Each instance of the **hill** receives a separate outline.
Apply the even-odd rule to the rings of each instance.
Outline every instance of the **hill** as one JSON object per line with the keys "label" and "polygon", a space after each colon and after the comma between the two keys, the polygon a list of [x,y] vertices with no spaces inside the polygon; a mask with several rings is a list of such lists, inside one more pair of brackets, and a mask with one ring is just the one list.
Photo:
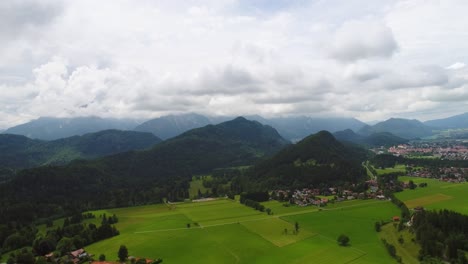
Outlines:
{"label": "hill", "polygon": [[61,118],[44,117],[16,126],[10,128],[3,132],[6,134],[13,134],[26,136],[32,139],[53,140],[79,135],[83,135],[87,133],[92,133],[104,130],[112,129],[125,130],[130,130],[134,128],[137,122],[133,120],[94,117]]}
{"label": "hill", "polygon": [[334,138],[333,135],[326,131],[321,131],[318,133],[307,137],[301,141],[284,149],[271,158],[261,162],[255,166],[249,173],[252,180],[268,188],[298,188],[313,185],[342,182],[354,182],[365,177],[365,171],[361,165],[361,162],[366,159],[366,152],[362,149],[358,149],[343,145]]}
{"label": "hill", "polygon": [[13,180],[0,186],[0,190],[4,195],[0,202],[9,206],[0,207],[0,223],[21,217],[22,221],[31,221],[38,218],[61,214],[72,211],[106,207],[117,207],[155,202],[161,202],[164,197],[174,200],[187,198],[189,182],[194,174],[205,173],[217,168],[252,164],[264,156],[274,154],[288,144],[274,129],[254,121],[249,121],[244,118],[236,118],[234,120],[189,131],[181,135],[157,145],[150,150],[127,152],[91,161],[76,161],[66,166],[61,167],[49,166],[21,171]]}
{"label": "hill", "polygon": [[152,119],[141,124],[134,128],[135,131],[145,132],[149,132],[156,135],[164,140],[177,136],[189,130],[202,127],[213,123],[210,119],[202,115],[191,113],[190,114],[174,115],[163,116],[158,118]]}
{"label": "hill", "polygon": [[357,133],[366,136],[368,136],[374,133],[387,132],[399,137],[406,139],[412,139],[426,137],[432,135],[432,128],[431,128],[417,120],[413,120],[397,118],[391,118],[387,120],[376,124],[372,126],[366,126],[359,130]]}
{"label": "hill", "polygon": [[361,145],[368,147],[376,147],[385,146],[387,147],[407,143],[408,141],[407,139],[401,138],[390,133],[386,132],[373,133],[367,136],[363,136],[356,133],[349,129],[345,130],[336,132],[332,135],[334,135],[336,139],[342,142],[349,142]]}
{"label": "hill", "polygon": [[152,134],[132,131],[106,130],[95,133],[91,133],[80,136],[75,136],[68,138],[51,141],[34,140],[20,135],[0,134],[0,167],[14,169],[29,168],[44,165],[48,165],[52,164],[61,165],[65,164],[75,159],[90,159],[132,150],[146,149],[162,141]]}
{"label": "hill", "polygon": [[464,128],[468,128],[468,113],[464,113],[462,114],[453,116],[446,118],[433,120],[425,121],[424,124],[431,127],[442,129],[451,129]]}

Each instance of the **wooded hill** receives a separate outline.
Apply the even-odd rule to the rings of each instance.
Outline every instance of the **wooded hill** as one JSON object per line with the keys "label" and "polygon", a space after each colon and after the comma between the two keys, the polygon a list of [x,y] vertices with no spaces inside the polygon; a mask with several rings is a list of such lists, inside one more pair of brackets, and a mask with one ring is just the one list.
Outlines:
{"label": "wooded hill", "polygon": [[326,131],[322,131],[316,134],[311,135],[296,144],[287,147],[271,158],[263,161],[254,166],[249,173],[251,179],[259,185],[266,189],[277,188],[299,188],[313,185],[349,182],[355,182],[365,177],[366,173],[361,164],[367,158],[367,152],[363,149],[348,145],[346,146],[336,140],[333,135]]}
{"label": "wooded hill", "polygon": [[46,165],[63,165],[75,159],[92,159],[122,152],[133,150],[141,150],[149,148],[162,141],[150,133],[135,132],[131,131],[106,130],[103,131],[51,141],[35,140],[20,135],[0,134],[0,166],[3,170],[3,173],[0,172],[0,177],[19,169],[36,167]]}

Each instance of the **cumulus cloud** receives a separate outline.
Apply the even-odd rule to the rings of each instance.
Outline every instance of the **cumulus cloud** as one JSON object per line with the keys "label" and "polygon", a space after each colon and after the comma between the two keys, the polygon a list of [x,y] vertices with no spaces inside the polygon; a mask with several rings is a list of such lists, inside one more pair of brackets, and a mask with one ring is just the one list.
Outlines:
{"label": "cumulus cloud", "polygon": [[347,21],[337,30],[332,40],[330,53],[331,57],[340,61],[348,62],[362,59],[377,58],[384,58],[391,57],[396,51],[398,47],[397,43],[390,28],[378,20],[364,19],[366,20]]}
{"label": "cumulus cloud", "polygon": [[89,0],[60,2],[27,0],[21,1],[6,0],[0,2],[0,14],[3,22],[0,26],[0,93],[0,129],[41,116],[74,116],[95,115],[107,117],[126,117],[149,118],[171,113],[188,112],[234,115],[259,114],[267,116],[287,115],[351,116],[366,120],[380,120],[394,116],[417,118],[429,117],[435,113],[457,113],[467,105],[468,70],[466,66],[468,18],[463,14],[468,4],[460,0],[435,1],[431,0],[400,1],[396,0],[375,1],[369,0],[351,1],[338,5],[333,1],[291,1],[287,4],[268,1],[201,0],[197,1],[93,1]]}

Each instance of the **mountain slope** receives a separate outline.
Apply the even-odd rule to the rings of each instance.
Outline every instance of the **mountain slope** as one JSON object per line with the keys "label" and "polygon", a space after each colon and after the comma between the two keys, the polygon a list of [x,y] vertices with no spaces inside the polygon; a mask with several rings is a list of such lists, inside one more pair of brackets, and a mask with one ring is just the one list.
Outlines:
{"label": "mountain slope", "polygon": [[365,176],[365,171],[360,164],[366,157],[366,152],[361,149],[357,149],[345,146],[339,142],[328,131],[323,131],[307,137],[301,141],[284,149],[270,159],[261,162],[254,167],[250,173],[251,179],[268,188],[298,188],[313,185],[341,182],[350,182],[358,180]]}
{"label": "mountain slope", "polygon": [[24,124],[9,128],[3,133],[10,134],[23,135],[33,139],[52,140],[90,133],[111,129],[126,130],[134,129],[132,128],[137,124],[136,121],[123,119],[108,119],[96,117],[59,118],[45,117],[40,118]]}
{"label": "mountain slope", "polygon": [[15,169],[27,168],[50,164],[65,164],[74,159],[90,159],[132,150],[145,149],[150,147],[162,141],[152,134],[132,131],[106,130],[100,132],[51,141],[34,140],[20,135],[0,134],[0,167]]}
{"label": "mountain slope", "polygon": [[191,113],[191,114],[174,115],[170,115],[157,118],[147,121],[141,124],[134,128],[135,131],[145,132],[149,132],[154,134],[163,139],[163,140],[174,137],[192,129],[202,127],[212,123],[207,117],[200,115]]}
{"label": "mountain slope", "polygon": [[453,116],[446,118],[441,119],[431,120],[424,122],[425,125],[436,128],[445,129],[447,129],[468,128],[468,112],[462,114]]}
{"label": "mountain slope", "polygon": [[[22,171],[8,183],[0,185],[0,192],[5,194],[0,200],[0,204],[9,204],[8,208],[0,206],[0,223],[14,219],[20,210],[21,214],[32,214],[32,216],[24,215],[22,219],[44,217],[53,214],[60,214],[64,211],[81,210],[114,206],[124,206],[154,202],[160,202],[166,196],[170,201],[187,198],[189,182],[194,174],[208,173],[217,168],[252,164],[266,155],[271,155],[289,144],[272,128],[244,118],[236,118],[234,120],[189,131],[179,136],[156,145],[151,150],[127,152],[90,161],[75,161],[64,167],[42,167]],[[35,206],[31,209],[29,205],[34,201]]]}
{"label": "mountain slope", "polygon": [[404,144],[408,142],[408,140],[394,135],[388,132],[383,132],[373,133],[367,136],[363,136],[355,133],[351,130],[347,129],[349,130],[340,131],[333,133],[336,139],[342,142],[349,142],[370,147],[377,147],[384,146],[388,147],[400,144]]}
{"label": "mountain slope", "polygon": [[366,126],[358,131],[359,134],[367,136],[374,133],[388,132],[394,135],[405,139],[409,139],[420,138],[432,135],[432,129],[424,124],[417,120],[413,120],[397,118],[391,118],[372,126]]}

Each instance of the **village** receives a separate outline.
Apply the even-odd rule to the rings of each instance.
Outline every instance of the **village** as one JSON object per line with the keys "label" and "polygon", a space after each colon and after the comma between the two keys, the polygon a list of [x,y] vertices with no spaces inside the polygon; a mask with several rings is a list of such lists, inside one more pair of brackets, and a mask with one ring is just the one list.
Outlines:
{"label": "village", "polygon": [[269,199],[287,202],[300,206],[314,206],[323,207],[330,203],[340,202],[349,200],[362,199],[373,199],[384,200],[388,198],[383,194],[383,190],[379,189],[377,181],[373,180],[365,181],[366,190],[356,191],[357,190],[344,189],[340,187],[314,188],[305,188],[298,190],[273,190]]}
{"label": "village", "polygon": [[439,143],[436,142],[432,143],[406,144],[402,144],[388,148],[387,152],[396,156],[429,156],[446,160],[468,160],[468,147],[457,143]]}
{"label": "village", "polygon": [[438,179],[442,181],[455,183],[459,183],[466,182],[468,178],[468,168],[447,167],[435,168],[418,168],[414,169],[410,166],[407,171],[408,175],[416,177],[429,178]]}

